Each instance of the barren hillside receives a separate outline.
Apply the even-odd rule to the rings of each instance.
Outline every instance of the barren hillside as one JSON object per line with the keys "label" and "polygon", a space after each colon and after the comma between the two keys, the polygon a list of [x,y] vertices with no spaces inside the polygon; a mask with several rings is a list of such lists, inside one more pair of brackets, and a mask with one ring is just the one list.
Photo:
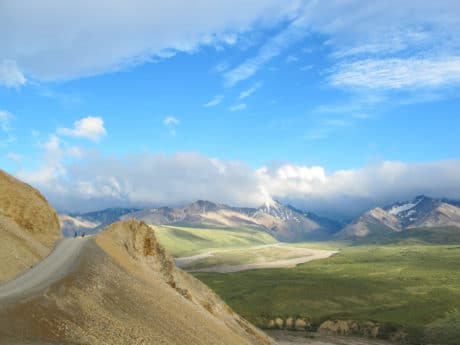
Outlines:
{"label": "barren hillside", "polygon": [[35,189],[0,170],[0,283],[10,279],[27,269],[45,257],[52,248],[56,240],[61,237],[60,227],[57,215],[54,209],[50,207],[45,198]]}
{"label": "barren hillside", "polygon": [[64,279],[50,286],[45,292],[20,303],[0,308],[0,343],[17,344],[130,344],[213,344],[274,344],[270,339],[236,314],[209,289],[203,284],[191,276],[176,268],[172,259],[157,242],[153,230],[142,222],[130,220],[114,224],[88,241],[74,270]]}

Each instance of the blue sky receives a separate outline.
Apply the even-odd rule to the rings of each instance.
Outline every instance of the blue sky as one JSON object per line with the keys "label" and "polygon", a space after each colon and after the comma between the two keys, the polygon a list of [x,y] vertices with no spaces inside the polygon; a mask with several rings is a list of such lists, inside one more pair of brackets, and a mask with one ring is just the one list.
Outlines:
{"label": "blue sky", "polygon": [[[111,10],[92,2],[63,3],[47,0],[39,7],[5,1],[0,16],[0,82],[0,167],[38,187],[59,209],[80,210],[110,206],[175,204],[203,197],[233,204],[255,205],[273,197],[325,213],[346,213],[422,193],[460,198],[459,162],[460,96],[460,7],[456,2],[388,1],[379,5],[357,0],[322,3],[311,1],[214,2],[203,0],[193,5],[176,2],[162,6],[155,2],[136,0],[137,8],[115,1]],[[344,200],[355,207],[343,206]]]}

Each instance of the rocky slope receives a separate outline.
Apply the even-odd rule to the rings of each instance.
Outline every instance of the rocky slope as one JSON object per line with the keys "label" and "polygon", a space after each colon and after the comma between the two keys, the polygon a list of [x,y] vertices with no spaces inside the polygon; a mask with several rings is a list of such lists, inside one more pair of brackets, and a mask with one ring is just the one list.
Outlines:
{"label": "rocky slope", "polygon": [[56,211],[50,207],[46,200],[38,191],[1,170],[0,171],[0,282],[8,280],[35,264],[48,254],[57,240],[62,236]]}
{"label": "rocky slope", "polygon": [[431,198],[424,196],[418,196],[413,201],[397,203],[384,208],[376,208],[367,212],[353,221],[338,233],[336,237],[343,238],[364,237],[372,235],[390,234],[394,232],[400,232],[418,228],[456,227],[460,229],[460,208],[443,200]]}
{"label": "rocky slope", "polygon": [[176,268],[172,259],[159,244],[152,229],[143,222],[131,220],[116,223],[89,240],[76,267],[66,278],[52,285],[43,293],[5,308],[0,308],[0,343],[13,345],[22,344],[89,344],[93,345],[180,344],[189,345],[210,344],[274,345],[273,341],[236,314],[209,289],[203,284],[191,276]]}

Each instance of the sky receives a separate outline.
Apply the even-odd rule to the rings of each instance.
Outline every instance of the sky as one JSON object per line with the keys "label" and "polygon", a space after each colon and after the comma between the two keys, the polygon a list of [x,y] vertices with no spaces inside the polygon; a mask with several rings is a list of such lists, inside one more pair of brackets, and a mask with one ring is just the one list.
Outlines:
{"label": "sky", "polygon": [[418,194],[459,199],[460,195],[460,7],[459,1],[417,1],[313,0],[191,1],[68,1],[46,0],[28,3],[12,0],[1,0],[0,5],[0,168],[37,187],[59,211],[86,211],[108,207],[178,205],[201,198],[239,206],[257,206],[274,199],[326,215],[351,216],[370,208],[413,198]]}

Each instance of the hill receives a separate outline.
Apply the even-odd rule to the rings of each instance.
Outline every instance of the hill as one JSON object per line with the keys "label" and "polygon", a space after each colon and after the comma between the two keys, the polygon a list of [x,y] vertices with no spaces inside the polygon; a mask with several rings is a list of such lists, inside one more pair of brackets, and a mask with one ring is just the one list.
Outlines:
{"label": "hill", "polygon": [[[0,300],[7,307],[0,308],[0,343],[17,344],[90,344],[94,345],[105,344],[221,344],[274,345],[271,340],[234,312],[201,282],[175,267],[173,259],[158,242],[153,230],[144,223],[131,220],[114,224],[87,241],[74,268],[62,279],[53,284],[41,293],[13,304]],[[66,241],[83,241],[79,238]]]}
{"label": "hill", "polygon": [[38,191],[1,170],[0,171],[0,283],[10,279],[37,263],[49,253],[56,241],[62,236],[56,211],[48,204],[46,200]]}

